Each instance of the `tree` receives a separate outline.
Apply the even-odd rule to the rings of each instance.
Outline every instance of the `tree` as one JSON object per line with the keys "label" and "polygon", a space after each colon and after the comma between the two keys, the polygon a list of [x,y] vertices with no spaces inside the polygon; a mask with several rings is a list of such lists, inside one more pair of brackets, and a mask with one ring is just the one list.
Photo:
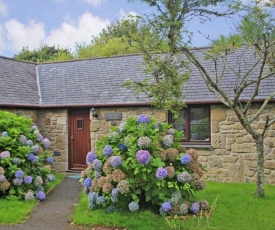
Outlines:
{"label": "tree", "polygon": [[[166,46],[143,46],[144,34],[146,34],[145,30],[141,36],[133,39],[139,44],[139,48],[144,57],[145,67],[145,71],[150,77],[146,78],[143,82],[128,81],[125,86],[135,89],[135,93],[145,93],[151,98],[150,103],[154,106],[171,112],[177,117],[179,110],[185,106],[183,99],[184,98],[183,87],[189,77],[188,62],[181,58],[182,52],[181,47],[189,47],[192,35],[188,28],[188,22],[194,17],[198,17],[203,21],[207,20],[212,16],[225,16],[233,13],[229,10],[220,13],[216,7],[218,4],[223,6],[223,0],[216,1],[208,0],[193,0],[189,1],[185,0],[141,0],[141,2],[148,3],[151,7],[155,7],[157,12],[149,16],[143,17],[143,23],[148,25],[146,28],[154,37],[156,44],[161,44],[161,41],[165,41]],[[215,7],[211,11],[210,8]]]}
{"label": "tree", "polygon": [[54,46],[50,46],[43,44],[45,45],[41,45],[39,49],[35,49],[31,51],[30,51],[28,47],[23,47],[21,51],[13,57],[14,59],[35,62],[50,62],[57,61],[72,60],[73,56],[68,49],[65,49],[57,48]]}
{"label": "tree", "polygon": [[[168,52],[163,59],[154,54],[150,54],[142,49],[146,66],[146,71],[150,72],[154,82],[132,82],[130,85],[140,92],[157,89],[157,93],[150,91],[149,94],[157,99],[157,100],[167,93],[166,90],[170,90],[169,100],[163,103],[160,101],[160,105],[167,109],[172,110],[180,108],[180,100],[182,98],[177,91],[182,91],[183,82],[181,72],[183,67],[188,69],[187,63],[180,66],[174,61],[179,59],[179,53],[185,56],[187,60],[197,68],[201,74],[202,78],[209,90],[213,92],[221,102],[234,111],[246,131],[251,134],[256,143],[257,153],[257,186],[256,195],[262,197],[265,195],[264,188],[264,152],[263,141],[266,130],[271,124],[275,122],[275,117],[267,117],[265,128],[261,134],[253,127],[253,123],[262,113],[269,101],[275,97],[275,91],[266,98],[256,113],[251,116],[248,113],[255,99],[259,93],[259,89],[264,80],[274,77],[274,65],[270,67],[274,60],[274,22],[270,13],[265,9],[267,1],[258,1],[252,6],[244,6],[241,2],[235,1],[180,0],[140,0],[156,8],[158,13],[145,18],[150,23],[160,37],[168,39]],[[221,41],[217,42],[215,47],[205,54],[205,58],[211,61],[215,70],[215,74],[211,73],[204,65],[202,60],[198,57],[190,47],[192,36],[185,24],[194,17],[200,17],[204,20],[208,20],[210,16],[225,16],[237,11],[241,16],[240,9],[244,10],[248,13],[239,28],[241,32],[238,36],[222,37],[226,41],[226,45]],[[227,57],[241,47],[239,42],[246,51],[255,53],[255,61],[248,66],[243,70],[241,67],[234,72],[227,61]],[[222,79],[226,76],[224,71],[226,66],[235,73],[238,84],[234,89],[235,96],[232,98],[226,92],[221,84]],[[246,101],[242,101],[241,97],[248,87],[253,87],[253,92],[250,98]],[[209,8],[215,6],[223,4],[226,10],[221,14],[218,8],[211,10]],[[173,105],[179,105],[175,107],[166,106],[168,102]],[[166,61],[168,56],[172,61]],[[257,71],[256,77],[254,77],[255,71]],[[240,60],[245,57],[241,55]],[[166,85],[165,89],[162,85]]]}
{"label": "tree", "polygon": [[[131,17],[127,19],[117,20],[104,28],[100,34],[92,39],[91,44],[76,44],[76,57],[80,59],[84,58],[97,57],[107,57],[115,55],[121,55],[138,53],[140,52],[139,45],[136,41],[137,39],[144,30],[148,32],[146,24],[141,24],[139,17]],[[142,43],[146,46],[145,43],[154,44],[157,42],[152,38],[154,38],[150,33],[144,34]]]}

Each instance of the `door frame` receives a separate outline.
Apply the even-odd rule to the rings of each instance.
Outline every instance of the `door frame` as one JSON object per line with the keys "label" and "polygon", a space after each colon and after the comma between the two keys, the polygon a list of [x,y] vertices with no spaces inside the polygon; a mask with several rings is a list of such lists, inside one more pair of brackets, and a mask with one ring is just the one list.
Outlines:
{"label": "door frame", "polygon": [[88,146],[89,150],[87,151],[90,151],[91,147],[90,127],[90,109],[88,108],[82,108],[78,109],[72,108],[74,109],[69,109],[68,123],[68,152],[69,150],[68,157],[68,170],[73,171],[79,171],[87,167],[86,166],[86,165],[82,167],[81,166],[76,168],[77,167],[73,167],[73,154],[74,156],[73,149],[73,143],[72,139],[73,123],[74,119],[73,118],[73,114],[83,113],[87,113],[87,114],[89,118],[88,120],[89,124],[88,123],[89,131],[89,139]]}

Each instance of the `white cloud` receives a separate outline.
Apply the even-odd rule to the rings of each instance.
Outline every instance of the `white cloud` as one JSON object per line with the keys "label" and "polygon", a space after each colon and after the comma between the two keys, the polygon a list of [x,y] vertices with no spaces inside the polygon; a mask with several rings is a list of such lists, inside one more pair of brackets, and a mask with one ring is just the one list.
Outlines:
{"label": "white cloud", "polygon": [[8,15],[8,11],[6,5],[2,2],[0,0],[0,16],[7,16]]}
{"label": "white cloud", "polygon": [[139,15],[135,12],[133,11],[129,11],[127,14],[123,9],[120,9],[119,13],[120,15],[121,20],[123,18],[129,18],[129,16],[135,16]]}
{"label": "white cloud", "polygon": [[46,35],[45,32],[44,24],[39,22],[38,23],[31,20],[26,24],[24,24],[15,19],[11,19],[3,23],[0,22],[0,52],[10,52],[17,53],[22,50],[23,47],[27,47],[31,50],[39,48],[41,44],[45,44],[59,46],[62,48],[69,48],[74,49],[76,43],[90,43],[92,36],[98,35],[110,22],[106,19],[102,19],[89,13],[84,13],[79,17],[77,21],[74,21],[68,17],[58,28],[52,29],[50,33]]}
{"label": "white cloud", "polygon": [[107,19],[105,20],[102,19],[89,13],[86,13],[82,14],[78,21],[76,25],[71,22],[65,22],[58,28],[51,31],[50,35],[45,38],[44,43],[51,45],[59,45],[64,48],[71,47],[69,48],[74,48],[76,42],[79,43],[90,43],[91,40],[93,35],[98,35],[106,25],[110,23]]}
{"label": "white cloud", "polygon": [[[14,51],[20,51],[24,46],[28,46],[30,50],[31,49],[39,48],[45,36],[44,27],[45,26],[41,23],[35,23],[34,21],[30,20],[27,25],[22,24],[22,23],[15,19],[11,19],[4,23],[1,36],[2,40],[2,44],[6,43],[4,44],[8,47],[4,47]],[[0,49],[4,49],[2,48],[0,46]]]}
{"label": "white cloud", "polygon": [[102,0],[82,0],[85,2],[96,7],[97,6],[99,6],[101,4]]}

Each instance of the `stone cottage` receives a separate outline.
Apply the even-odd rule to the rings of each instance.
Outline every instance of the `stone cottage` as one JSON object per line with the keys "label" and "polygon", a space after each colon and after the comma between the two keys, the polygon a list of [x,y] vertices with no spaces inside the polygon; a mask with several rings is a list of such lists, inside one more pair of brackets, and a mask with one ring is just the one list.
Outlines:
{"label": "stone cottage", "polygon": [[[199,73],[195,68],[191,66],[191,76],[184,90],[187,108],[181,111],[180,119],[174,119],[171,115],[150,106],[146,95],[136,95],[130,90],[123,87],[123,83],[128,79],[138,81],[144,79],[144,75],[141,55],[129,55],[106,58],[100,58],[50,63],[32,63],[15,60],[0,56],[0,109],[9,111],[32,118],[34,123],[38,125],[40,132],[51,140],[55,161],[54,166],[59,171],[79,170],[85,167],[85,160],[87,152],[94,148],[96,141],[109,132],[110,126],[117,125],[129,117],[136,116],[144,113],[153,116],[159,121],[172,123],[175,128],[184,131],[183,145],[197,150],[200,156],[201,163],[206,166],[208,170],[205,175],[206,179],[218,181],[251,182],[256,181],[256,147],[252,137],[244,130],[233,111],[221,104],[214,94],[208,90]],[[241,49],[237,53],[228,56],[228,62],[232,65],[226,68],[226,76],[221,82],[224,90],[230,95],[234,95],[234,86],[238,83],[235,75],[232,71],[232,67],[236,67],[238,71],[253,61],[253,56]],[[275,184],[275,123],[267,132],[265,140],[265,179],[267,183]],[[254,105],[256,109],[266,96],[275,89],[275,77],[263,82]],[[267,115],[275,116],[275,103],[270,103],[255,124],[260,131],[264,128]],[[203,59],[204,48],[193,50],[209,70],[215,70],[210,60]],[[247,99],[251,93],[249,88],[242,99]],[[242,53],[243,59],[239,60],[239,53]],[[250,113],[254,113],[253,108]]]}

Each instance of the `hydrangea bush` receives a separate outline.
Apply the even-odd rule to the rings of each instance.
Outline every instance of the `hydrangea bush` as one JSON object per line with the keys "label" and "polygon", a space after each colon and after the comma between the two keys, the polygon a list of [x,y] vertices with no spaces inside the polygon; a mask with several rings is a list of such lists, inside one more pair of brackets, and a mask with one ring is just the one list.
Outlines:
{"label": "hydrangea bush", "polygon": [[51,165],[53,162],[52,154],[47,150],[50,146],[50,141],[39,133],[37,126],[32,125],[31,120],[5,111],[0,111],[0,197],[11,198],[16,198],[28,200],[36,199],[43,200],[47,197],[44,192],[44,187],[49,182],[54,180],[54,176],[51,172]]}
{"label": "hydrangea bush", "polygon": [[88,197],[88,205],[89,209],[95,209],[101,207],[105,207],[110,212],[122,208],[127,208],[132,212],[136,211],[142,206],[147,205],[157,208],[162,216],[171,215],[185,215],[189,212],[196,214],[201,210],[209,209],[207,201],[197,201],[195,198],[195,192],[204,189],[205,183],[201,178],[203,174],[203,170],[198,161],[198,156],[195,150],[191,149],[187,151],[180,143],[182,136],[182,132],[172,129],[170,124],[164,123],[158,123],[151,117],[143,114],[136,118],[130,118],[125,122],[121,123],[118,127],[112,127],[111,133],[97,142],[96,151],[91,151],[87,154],[86,161],[88,166],[85,170],[81,172],[81,181],[84,186],[84,190]]}

